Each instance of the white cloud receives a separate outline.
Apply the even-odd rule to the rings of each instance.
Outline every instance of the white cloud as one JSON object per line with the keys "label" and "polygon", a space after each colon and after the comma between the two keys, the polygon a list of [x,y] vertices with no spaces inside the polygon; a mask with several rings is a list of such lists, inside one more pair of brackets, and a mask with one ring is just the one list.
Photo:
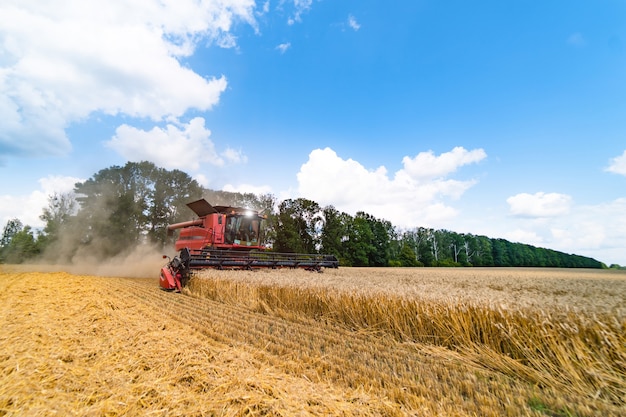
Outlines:
{"label": "white cloud", "polygon": [[[620,263],[626,265],[624,261],[624,249],[626,245],[626,198],[621,198],[608,203],[590,206],[583,206],[577,209],[575,216],[568,225],[559,229],[561,233],[560,239],[565,250],[570,249],[570,251],[580,248],[587,250],[600,260],[610,263]],[[610,259],[604,259],[599,256],[608,257]]]}
{"label": "white cloud", "polygon": [[444,153],[436,157],[432,151],[422,152],[413,158],[406,156],[403,159],[403,163],[407,172],[414,178],[418,180],[428,180],[439,177],[444,177],[454,172],[461,166],[478,162],[486,158],[486,152],[482,149],[476,149],[469,152],[462,147],[455,147],[452,151]]}
{"label": "white cloud", "polygon": [[477,163],[487,156],[482,150],[467,150],[460,148],[438,155],[427,152],[403,159],[404,167],[391,175],[384,166],[369,170],[356,160],[340,158],[331,148],[312,150],[306,163],[302,165],[297,176],[299,185],[298,192],[283,198],[303,197],[311,199],[323,206],[330,205],[353,215],[358,211],[364,211],[377,217],[391,221],[394,226],[411,228],[421,226],[447,229],[462,233],[473,233],[532,245],[592,257],[607,264],[614,263],[625,265],[624,250],[626,246],[626,198],[598,205],[576,206],[569,195],[558,193],[517,194],[507,200],[512,216],[486,205],[479,212],[469,216],[469,209],[461,203],[453,205],[448,202],[461,196],[477,182],[456,180],[449,176],[466,164]]}
{"label": "white cloud", "polygon": [[150,161],[163,168],[197,171],[204,162],[216,166],[223,166],[227,163],[245,163],[247,159],[240,151],[228,148],[223,153],[218,153],[213,142],[209,138],[211,134],[210,130],[205,128],[204,119],[198,116],[187,123],[167,124],[165,128],[155,127],[148,131],[125,125],[118,127],[115,136],[105,145],[113,149],[129,161]]}
{"label": "white cloud", "polygon": [[610,164],[606,169],[606,171],[626,176],[626,149],[622,155],[611,159]]}
{"label": "white cloud", "polygon": [[0,4],[0,133],[0,150],[6,155],[62,155],[70,151],[71,145],[64,130],[67,126],[96,112],[161,120],[170,116],[179,117],[189,109],[207,110],[217,103],[227,84],[225,77],[204,77],[183,66],[179,60],[192,54],[198,42],[207,40],[223,46],[234,46],[235,39],[230,31],[234,21],[243,21],[256,28],[254,17],[255,0],[224,0],[217,2],[198,2],[194,0],[165,0],[160,2],[144,1],[110,0],[96,7],[86,7],[82,0],[60,0],[45,4],[37,0],[7,0]]}
{"label": "white cloud", "polygon": [[193,176],[193,177],[202,187],[209,188],[210,182],[210,181],[206,175],[199,173]]}
{"label": "white cloud", "polygon": [[[300,196],[314,200],[323,206],[331,204],[340,210],[353,214],[359,211],[364,211],[377,217],[387,219],[397,226],[405,227],[426,226],[436,226],[445,227],[446,222],[457,215],[457,210],[446,204],[445,199],[457,199],[468,189],[475,184],[475,181],[461,181],[444,178],[445,174],[454,172],[458,167],[473,162],[477,162],[486,156],[482,150],[468,152],[462,148],[455,148],[451,153],[445,153],[438,157],[429,152],[425,158],[421,153],[414,158],[404,157],[404,168],[396,172],[392,179],[384,166],[370,171],[358,162],[351,159],[343,160],[331,148],[312,150],[307,162],[303,164],[297,176]],[[438,173],[427,177],[421,166],[416,161],[427,160],[429,167]]]}
{"label": "white cloud", "polygon": [[247,163],[247,157],[241,150],[237,150],[230,148],[226,148],[221,154],[224,159],[229,163],[236,164],[243,164]]}
{"label": "white cloud", "polygon": [[353,15],[349,15],[348,20],[348,24],[353,30],[357,31],[359,30],[361,26]]}
{"label": "white cloud", "polygon": [[263,4],[262,9],[259,13],[262,14],[260,15],[266,14],[269,12],[270,8],[270,1],[268,0]]}
{"label": "white cloud", "polygon": [[[594,205],[579,206],[573,205],[567,212],[557,216],[541,219],[513,218],[511,223],[505,220],[499,229],[512,228],[513,232],[506,232],[499,235],[510,240],[553,249],[567,253],[572,253],[591,257],[608,264],[615,263],[626,265],[624,250],[626,246],[626,197],[606,203]],[[496,232],[492,230],[489,236],[493,237],[497,236]]]}
{"label": "white cloud", "polygon": [[73,191],[75,184],[80,182],[84,182],[86,180],[80,178],[69,176],[53,175],[49,175],[48,177],[42,178],[38,181],[44,194],[47,196],[55,193],[65,193]]}
{"label": "white cloud", "polygon": [[281,43],[283,44],[279,44],[276,48],[278,50],[283,54],[291,47],[291,43]]}
{"label": "white cloud", "polygon": [[48,197],[55,193],[66,193],[72,191],[76,183],[86,181],[84,179],[68,176],[55,176],[51,175],[39,180],[40,188],[26,195],[0,195],[0,226],[2,229],[9,219],[18,218],[25,225],[29,225],[36,228],[45,226],[43,222],[39,217],[42,213],[43,209],[48,206]]}
{"label": "white cloud", "polygon": [[518,228],[510,232],[504,234],[502,237],[512,242],[519,242],[539,247],[541,247],[546,244],[544,240],[536,231]]}
{"label": "white cloud", "polygon": [[506,200],[509,205],[510,212],[513,216],[535,218],[560,216],[568,213],[571,205],[571,197],[567,195],[556,193],[549,193],[539,192],[534,194],[522,193],[510,197]]}
{"label": "white cloud", "polygon": [[278,7],[283,7],[287,3],[292,3],[294,11],[292,15],[288,19],[287,24],[292,25],[298,22],[298,23],[302,21],[302,15],[310,10],[313,0],[281,0]]}

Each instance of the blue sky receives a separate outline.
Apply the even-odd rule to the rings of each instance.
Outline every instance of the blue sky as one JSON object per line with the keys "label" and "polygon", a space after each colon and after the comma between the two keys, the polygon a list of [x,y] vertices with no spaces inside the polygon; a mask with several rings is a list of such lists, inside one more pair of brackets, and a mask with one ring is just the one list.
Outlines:
{"label": "blue sky", "polygon": [[112,0],[92,10],[79,0],[36,1],[4,0],[0,10],[0,224],[15,216],[36,228],[48,194],[70,190],[74,182],[87,179],[100,169],[146,159],[166,169],[182,169],[208,188],[232,191],[271,192],[281,199],[303,197],[355,214],[360,209],[404,228],[424,226],[502,238],[596,258],[602,262],[626,265],[626,4],[622,1],[394,1],[307,0],[137,1]]}

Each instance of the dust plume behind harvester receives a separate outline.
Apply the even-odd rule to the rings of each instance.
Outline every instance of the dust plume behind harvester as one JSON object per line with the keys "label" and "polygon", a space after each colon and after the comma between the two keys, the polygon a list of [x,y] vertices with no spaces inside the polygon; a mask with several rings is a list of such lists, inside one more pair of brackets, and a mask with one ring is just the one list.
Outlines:
{"label": "dust plume behind harvester", "polygon": [[264,224],[267,218],[257,211],[244,208],[227,206],[213,206],[203,199],[186,204],[199,217],[194,220],[168,225],[168,234],[180,229],[179,235],[174,248],[180,253],[168,262],[160,271],[160,287],[165,290],[179,290],[186,285],[193,271],[204,269],[232,269],[251,270],[265,268],[298,268],[321,272],[323,268],[338,268],[338,259],[333,255],[282,253],[268,251],[264,243]]}

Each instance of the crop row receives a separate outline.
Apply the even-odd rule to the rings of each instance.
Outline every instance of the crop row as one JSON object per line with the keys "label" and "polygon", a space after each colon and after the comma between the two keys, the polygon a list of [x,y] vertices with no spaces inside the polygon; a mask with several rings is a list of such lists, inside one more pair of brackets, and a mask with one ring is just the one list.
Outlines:
{"label": "crop row", "polygon": [[[380,352],[379,340],[392,340],[403,343],[442,347],[460,353],[465,360],[494,371],[544,387],[551,387],[579,398],[600,399],[618,406],[626,405],[626,323],[608,315],[586,316],[574,313],[553,315],[540,310],[506,310],[484,305],[404,298],[382,293],[374,294],[335,291],[331,288],[304,288],[295,286],[254,284],[239,280],[203,278],[192,279],[189,290],[196,296],[239,306],[276,317],[290,318],[291,327],[300,320],[304,323],[312,319],[317,323],[329,323],[349,329],[354,333],[365,332],[375,335],[360,344]],[[301,339],[310,341],[320,339],[317,333]],[[393,372],[402,367],[393,365]],[[315,349],[326,348],[318,344]]]}
{"label": "crop row", "polygon": [[[464,313],[451,305],[422,300],[418,318],[401,321],[393,316],[410,304],[410,297],[387,304],[372,291],[360,298],[350,292],[247,282],[235,271],[232,280],[194,280],[185,295],[160,291],[155,279],[108,278],[63,274],[29,274],[19,277],[0,275],[0,281],[10,292],[0,296],[0,315],[6,322],[0,357],[0,414],[17,415],[17,410],[32,412],[47,405],[62,413],[124,415],[153,413],[164,415],[290,415],[300,409],[316,415],[459,415],[594,415],[619,416],[624,403],[607,399],[607,391],[580,394],[581,381],[574,381],[569,386],[531,363],[512,358],[484,345],[462,345],[463,337],[477,330],[468,330],[447,341],[429,327],[429,320]],[[454,319],[437,326],[455,332]],[[552,322],[571,331],[571,322]],[[422,331],[401,329],[408,325],[426,328]],[[463,320],[460,325],[480,326]],[[203,296],[199,287],[211,290]],[[613,387],[624,387],[615,381]]]}
{"label": "crop row", "polygon": [[[288,374],[263,360],[256,359],[247,346],[232,339],[231,347],[216,341],[185,323],[190,320],[169,315],[168,300],[176,294],[164,294],[158,290],[155,280],[145,281],[70,275],[65,273],[8,275],[0,273],[0,283],[12,291],[0,294],[0,318],[4,322],[0,349],[0,415],[13,416],[84,415],[236,416],[253,415],[277,416],[292,415],[338,415],[373,416],[401,414],[391,402],[362,391],[311,382],[302,377]],[[175,307],[172,313],[181,313]]]}
{"label": "crop row", "polygon": [[211,338],[235,346],[250,346],[258,357],[294,375],[302,375],[311,380],[339,383],[351,388],[362,388],[368,392],[373,391],[392,400],[406,414],[426,409],[449,414],[460,407],[472,414],[488,415],[517,414],[534,394],[530,392],[527,385],[518,383],[506,377],[481,370],[472,364],[462,363],[457,356],[443,349],[422,349],[419,345],[398,342],[374,332],[357,332],[343,327],[311,320],[293,321],[271,315],[251,311],[242,307],[174,294],[137,290],[130,293],[157,309],[167,309],[168,314]]}

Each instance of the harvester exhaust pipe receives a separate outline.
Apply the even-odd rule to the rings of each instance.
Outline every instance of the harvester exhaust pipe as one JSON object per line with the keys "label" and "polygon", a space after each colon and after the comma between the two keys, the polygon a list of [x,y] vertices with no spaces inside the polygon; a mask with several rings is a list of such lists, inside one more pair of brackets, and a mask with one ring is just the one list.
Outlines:
{"label": "harvester exhaust pipe", "polygon": [[200,218],[195,220],[177,223],[168,225],[167,228],[167,233],[169,237],[173,234],[174,230],[187,227],[194,226],[199,226],[203,224],[203,219]]}

